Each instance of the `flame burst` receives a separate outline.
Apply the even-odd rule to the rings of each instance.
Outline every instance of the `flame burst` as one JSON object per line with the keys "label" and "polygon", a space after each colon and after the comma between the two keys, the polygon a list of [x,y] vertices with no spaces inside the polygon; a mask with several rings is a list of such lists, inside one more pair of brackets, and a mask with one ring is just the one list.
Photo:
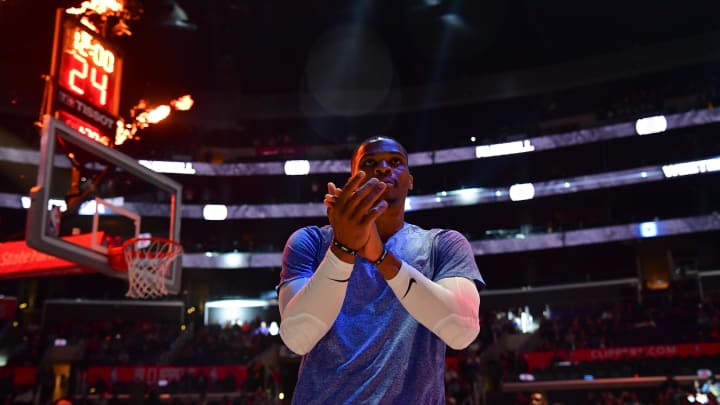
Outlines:
{"label": "flame burst", "polygon": [[145,111],[141,113],[136,117],[136,121],[140,128],[145,128],[151,124],[155,124],[163,120],[169,116],[172,108],[168,105],[161,105],[149,110]]}
{"label": "flame burst", "polygon": [[155,124],[167,118],[173,110],[184,111],[190,110],[194,104],[194,101],[190,95],[186,95],[170,101],[168,104],[163,104],[155,107],[149,108],[145,100],[140,100],[138,104],[131,109],[131,113],[134,118],[134,122],[130,123],[126,123],[120,119],[117,123],[117,127],[115,141],[115,145],[121,145],[127,140],[134,139],[138,130],[145,128],[152,124]]}
{"label": "flame burst", "polygon": [[122,11],[124,6],[122,1],[110,0],[91,0],[89,1],[83,1],[80,7],[76,8],[70,8],[66,9],[67,14],[79,15],[91,12],[102,15],[118,13]]}
{"label": "flame burst", "polygon": [[[80,16],[80,23],[97,33],[101,32],[97,25],[90,18],[91,15],[97,15],[103,18],[110,16],[121,16],[125,11],[123,1],[113,0],[92,0],[88,1],[83,1],[80,7],[74,7],[68,8],[64,11],[68,14]],[[117,35],[132,35],[122,18],[119,23],[113,28],[113,32]]]}
{"label": "flame burst", "polygon": [[193,107],[194,101],[190,95],[185,95],[181,97],[170,102],[170,105],[177,110],[182,111],[186,111]]}

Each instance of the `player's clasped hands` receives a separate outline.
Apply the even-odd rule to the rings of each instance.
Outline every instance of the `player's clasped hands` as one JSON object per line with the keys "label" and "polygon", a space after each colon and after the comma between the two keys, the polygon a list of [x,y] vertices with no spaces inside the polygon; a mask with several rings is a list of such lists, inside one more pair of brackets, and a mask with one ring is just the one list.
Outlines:
{"label": "player's clasped hands", "polygon": [[326,205],[328,218],[335,232],[335,237],[339,242],[352,249],[359,250],[361,255],[365,257],[363,249],[370,238],[377,235],[375,221],[384,211],[387,207],[387,201],[380,199],[387,185],[373,177],[365,182],[366,172],[359,171],[350,178],[343,188],[337,188],[332,182],[328,184],[328,192],[325,196],[324,203]]}

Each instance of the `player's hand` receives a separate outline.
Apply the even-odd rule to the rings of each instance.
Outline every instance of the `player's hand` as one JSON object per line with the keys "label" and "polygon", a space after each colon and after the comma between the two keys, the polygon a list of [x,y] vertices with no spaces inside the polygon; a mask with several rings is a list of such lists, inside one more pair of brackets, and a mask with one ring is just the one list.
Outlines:
{"label": "player's hand", "polygon": [[[334,230],[335,238],[344,245],[354,250],[361,250],[370,239],[371,231],[377,232],[374,221],[387,209],[387,202],[380,199],[387,185],[373,177],[364,183],[365,173],[360,171],[351,177],[342,189],[338,189],[333,185],[328,184],[328,194],[325,198],[328,218]],[[328,198],[329,195],[337,196]]]}
{"label": "player's hand", "polygon": [[[370,232],[370,236],[367,243],[359,251],[359,255],[371,261],[377,260],[382,253],[384,246],[377,230],[377,226],[374,226]],[[334,206],[337,199],[342,191],[342,189],[337,187],[332,181],[327,184],[328,190],[323,202],[325,206],[329,209]]]}
{"label": "player's hand", "polygon": [[342,191],[342,188],[337,188],[333,182],[329,182],[327,186],[328,186],[328,191],[325,195],[323,203],[328,209],[334,206],[337,199]]}

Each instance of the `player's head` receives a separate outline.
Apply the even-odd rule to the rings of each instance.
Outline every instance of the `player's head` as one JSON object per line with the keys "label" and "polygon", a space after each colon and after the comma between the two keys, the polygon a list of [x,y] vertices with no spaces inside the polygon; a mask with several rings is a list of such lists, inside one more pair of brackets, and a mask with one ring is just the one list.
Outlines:
{"label": "player's head", "polygon": [[362,149],[366,148],[369,144],[377,142],[388,141],[393,142],[399,149],[407,161],[407,153],[403,145],[399,142],[393,138],[387,136],[381,135],[377,135],[368,138],[361,142],[355,149],[351,157],[351,171],[353,174],[356,172],[355,168],[357,159]]}
{"label": "player's head", "polygon": [[408,192],[413,186],[413,177],[410,173],[407,150],[395,139],[383,136],[375,136],[363,141],[355,150],[351,159],[351,172],[354,176],[359,170],[365,172],[367,179],[374,178],[386,183],[387,187],[383,197],[390,205],[403,203]]}

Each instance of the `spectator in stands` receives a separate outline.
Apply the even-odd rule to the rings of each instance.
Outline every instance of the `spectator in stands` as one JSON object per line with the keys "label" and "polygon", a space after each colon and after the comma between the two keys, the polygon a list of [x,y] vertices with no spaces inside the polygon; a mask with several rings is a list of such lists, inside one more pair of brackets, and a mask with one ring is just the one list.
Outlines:
{"label": "spectator in stands", "polygon": [[548,405],[548,400],[546,394],[543,392],[537,391],[531,393],[530,398],[529,404],[532,405]]}
{"label": "spectator in stands", "polygon": [[479,290],[485,286],[468,241],[459,232],[443,229],[425,230],[404,221],[405,199],[413,184],[405,148],[392,138],[374,137],[362,142],[352,155],[350,179],[341,190],[330,182],[325,200],[330,226],[306,227],[295,232],[289,239],[284,250],[279,291],[279,305],[282,318],[281,337],[291,350],[304,356],[293,396],[293,403],[383,403],[444,404],[445,345],[461,350],[473,342],[479,331]]}

